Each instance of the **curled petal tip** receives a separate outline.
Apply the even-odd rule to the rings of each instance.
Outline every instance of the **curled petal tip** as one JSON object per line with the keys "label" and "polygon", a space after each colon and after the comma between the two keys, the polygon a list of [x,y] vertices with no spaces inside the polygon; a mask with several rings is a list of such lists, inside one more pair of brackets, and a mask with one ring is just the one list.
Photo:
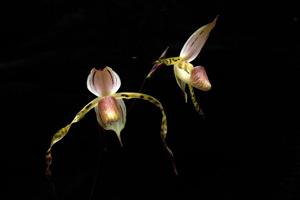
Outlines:
{"label": "curled petal tip", "polygon": [[169,46],[166,47],[166,48],[160,56],[159,58],[164,58],[169,48]]}
{"label": "curled petal tip", "polygon": [[217,23],[216,22],[220,16],[219,14],[217,15],[216,16],[213,21],[213,23]]}
{"label": "curled petal tip", "polygon": [[203,91],[207,91],[211,89],[211,84],[209,80],[206,72],[204,67],[202,66],[196,66],[198,67],[194,67],[191,72],[191,85],[194,87]]}
{"label": "curled petal tip", "polygon": [[155,60],[154,65],[146,77],[146,78],[150,78],[152,75],[162,64],[157,61],[156,62]]}

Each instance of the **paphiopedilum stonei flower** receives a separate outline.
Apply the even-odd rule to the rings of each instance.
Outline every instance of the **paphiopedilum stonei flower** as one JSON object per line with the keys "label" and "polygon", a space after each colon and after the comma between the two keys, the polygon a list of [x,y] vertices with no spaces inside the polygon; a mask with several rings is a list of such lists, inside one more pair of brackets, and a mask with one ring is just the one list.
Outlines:
{"label": "paphiopedilum stonei flower", "polygon": [[160,132],[163,143],[171,157],[175,173],[177,173],[175,165],[173,161],[173,155],[171,150],[167,145],[165,140],[167,135],[167,121],[165,112],[163,107],[159,100],[149,95],[141,93],[123,92],[117,93],[117,92],[121,85],[121,82],[118,74],[109,67],[105,67],[104,69],[92,69],[88,76],[87,83],[87,87],[90,92],[97,96],[95,99],[88,103],[85,107],[80,110],[74,118],[71,123],[66,126],[55,133],[52,139],[46,155],[47,167],[46,174],[51,175],[50,166],[52,162],[52,157],[51,152],[53,145],[62,139],[68,132],[71,126],[75,123],[81,120],[90,110],[94,108],[96,112],[97,121],[102,128],[106,130],[111,130],[115,132],[122,146],[121,132],[125,126],[126,122],[126,106],[123,99],[142,99],[150,102],[157,106],[160,110],[162,114],[161,132]]}
{"label": "paphiopedilum stonei flower", "polygon": [[173,57],[165,58],[165,55],[168,49],[168,48],[162,53],[159,59],[154,62],[154,65],[148,74],[147,78],[151,77],[155,70],[162,65],[173,66],[174,73],[177,83],[183,92],[185,96],[185,100],[187,103],[187,95],[185,91],[186,85],[188,85],[192,101],[194,105],[196,110],[201,113],[202,112],[196,100],[194,92],[193,87],[203,91],[207,91],[211,89],[211,84],[208,78],[206,71],[204,67],[199,65],[194,67],[191,62],[197,57],[208,38],[211,31],[215,26],[218,16],[212,21],[212,22],[201,27],[192,34],[185,43],[180,53],[179,57]]}

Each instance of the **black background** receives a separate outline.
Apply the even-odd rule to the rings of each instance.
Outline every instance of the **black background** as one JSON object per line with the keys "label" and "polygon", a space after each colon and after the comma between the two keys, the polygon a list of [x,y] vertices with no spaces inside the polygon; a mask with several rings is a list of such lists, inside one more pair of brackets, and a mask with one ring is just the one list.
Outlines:
{"label": "black background", "polygon": [[[176,0],[158,1],[99,1],[42,0],[26,2],[11,1],[1,6],[0,50],[1,126],[1,144],[3,183],[8,199],[20,198],[25,199],[177,199],[299,199],[299,127],[296,123],[299,118],[298,102],[299,53],[299,10],[296,5],[287,1],[265,5],[257,2],[227,3],[220,1],[180,1]],[[49,183],[44,175],[44,156],[52,135],[59,129],[71,121],[75,114],[94,97],[86,88],[86,79],[92,67],[98,68],[109,65],[121,76],[122,85],[119,91],[136,92],[154,61],[168,45],[168,56],[176,56],[187,39],[196,29],[212,20],[216,15],[220,15],[216,25],[202,51],[192,64],[205,66],[213,89],[208,92],[195,91],[206,116],[205,121],[198,116],[190,101],[186,105],[174,78],[172,69],[167,67],[160,69],[145,85],[143,92],[158,98],[164,106],[168,117],[169,128],[167,142],[174,152],[179,173],[178,177],[174,176],[168,156],[163,147],[159,137],[160,111],[149,103],[138,100],[127,114],[127,124],[122,133],[124,148],[120,148],[115,135],[101,130],[98,126],[94,112],[90,112],[81,122],[73,126],[70,132],[53,150],[54,161],[52,166],[53,178]],[[129,99],[126,103],[130,107],[133,101]]]}

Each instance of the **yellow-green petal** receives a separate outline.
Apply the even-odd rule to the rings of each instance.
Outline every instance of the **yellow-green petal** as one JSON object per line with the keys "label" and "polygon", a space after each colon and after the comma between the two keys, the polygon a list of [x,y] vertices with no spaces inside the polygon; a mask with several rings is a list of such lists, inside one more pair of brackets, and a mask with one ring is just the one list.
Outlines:
{"label": "yellow-green petal", "polygon": [[160,109],[162,115],[162,119],[161,126],[160,135],[162,139],[164,145],[171,158],[174,171],[175,174],[178,174],[174,159],[173,153],[166,143],[167,131],[167,118],[163,107],[160,101],[153,97],[149,95],[141,93],[122,92],[120,93],[116,93],[114,96],[118,99],[140,99],[148,101],[152,103]]}
{"label": "yellow-green petal", "polygon": [[100,98],[96,98],[90,102],[79,111],[74,118],[71,123],[70,123],[55,133],[51,140],[50,145],[47,151],[46,156],[46,175],[51,175],[50,166],[52,162],[52,158],[51,151],[54,144],[55,144],[65,137],[72,125],[73,124],[78,122],[92,109],[97,106],[98,102]]}
{"label": "yellow-green petal", "polygon": [[192,102],[196,111],[202,116],[204,116],[204,114],[201,108],[200,107],[199,103],[197,101],[194,91],[193,87],[190,85],[188,85],[189,89]]}

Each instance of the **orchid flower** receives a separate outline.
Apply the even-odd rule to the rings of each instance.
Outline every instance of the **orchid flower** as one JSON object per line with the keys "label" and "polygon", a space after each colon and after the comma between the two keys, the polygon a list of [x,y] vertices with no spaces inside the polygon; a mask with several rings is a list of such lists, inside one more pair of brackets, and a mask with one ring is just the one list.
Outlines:
{"label": "orchid flower", "polygon": [[154,62],[154,65],[148,74],[146,78],[150,78],[156,69],[162,65],[170,66],[174,65],[174,73],[177,83],[183,92],[185,97],[185,102],[187,102],[187,94],[185,91],[186,85],[188,85],[192,101],[195,108],[199,113],[202,113],[198,103],[197,103],[193,88],[196,88],[203,91],[207,91],[211,89],[211,85],[204,67],[199,65],[195,67],[191,63],[198,55],[205,43],[208,38],[211,31],[215,26],[218,16],[211,22],[201,27],[192,34],[185,43],[178,57],[173,57],[165,58],[165,55],[168,49],[168,48],[162,53],[159,59]]}
{"label": "orchid flower", "polygon": [[[93,68],[88,76],[87,81],[87,87],[90,92],[97,96],[97,97],[90,102],[80,110],[74,118],[71,123],[64,127],[54,134],[49,147],[46,154],[47,167],[46,174],[51,175],[50,166],[52,162],[52,158],[51,151],[54,144],[55,144],[65,137],[72,125],[73,124],[79,122],[90,110],[94,108],[96,113],[97,120],[99,124],[103,129],[107,130],[111,130],[115,132],[122,147],[121,132],[125,126],[126,120],[126,106],[123,99],[142,99],[148,101],[152,103],[159,108],[162,114],[162,118],[161,129],[160,134],[164,145],[173,160],[173,155],[171,150],[167,145],[165,140],[167,135],[167,120],[165,112],[163,107],[159,100],[149,95],[141,93],[123,92],[117,93],[117,92],[121,85],[121,81],[117,73],[109,67],[104,67],[106,68],[98,70]],[[174,172],[177,173],[176,168],[173,161]]]}

